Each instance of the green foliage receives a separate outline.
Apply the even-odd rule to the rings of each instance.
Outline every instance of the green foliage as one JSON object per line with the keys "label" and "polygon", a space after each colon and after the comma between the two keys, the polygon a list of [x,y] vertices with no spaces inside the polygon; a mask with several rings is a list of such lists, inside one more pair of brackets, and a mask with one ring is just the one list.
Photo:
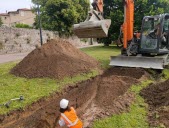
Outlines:
{"label": "green foliage", "polygon": [[169,69],[164,69],[162,73],[163,79],[164,80],[165,80],[169,79]]}
{"label": "green foliage", "polygon": [[1,17],[0,18],[0,27],[1,27],[3,23]]}
{"label": "green foliage", "polygon": [[32,0],[33,3],[37,5],[38,4],[44,6],[48,0]]}
{"label": "green foliage", "polygon": [[[141,26],[142,20],[144,16],[155,15],[161,14],[164,13],[169,13],[169,1],[167,0],[135,0],[134,21],[134,30],[141,30]],[[109,30],[109,34],[108,38],[105,38],[101,40],[105,43],[110,43],[111,41],[109,40],[117,40],[120,31],[120,27],[123,23],[124,18],[123,17],[124,13],[124,9],[122,0],[107,0],[105,1],[104,2],[104,15],[106,19],[109,19],[109,17],[112,21],[112,23]]]}
{"label": "green foliage", "polygon": [[112,40],[117,40],[120,30],[120,26],[122,25],[123,21],[123,16],[124,14],[123,9],[124,11],[123,2],[120,0],[121,1],[117,0],[107,0],[105,1],[104,2],[104,18],[107,19],[111,19],[112,23],[111,21],[111,25],[109,30],[108,37],[106,38],[102,38],[101,41],[106,44],[110,44]]}
{"label": "green foliage", "polygon": [[16,24],[15,27],[18,28],[33,28],[29,26],[30,25],[20,23],[18,24]]}
{"label": "green foliage", "polygon": [[[40,5],[41,18],[42,28],[45,29],[54,31],[58,31],[60,35],[68,35],[72,34],[72,28],[73,24],[78,23],[86,18],[89,7],[89,0],[33,0],[34,3],[38,3],[38,1],[41,6]],[[38,18],[37,16],[35,24],[38,29],[39,24],[38,23]]]}

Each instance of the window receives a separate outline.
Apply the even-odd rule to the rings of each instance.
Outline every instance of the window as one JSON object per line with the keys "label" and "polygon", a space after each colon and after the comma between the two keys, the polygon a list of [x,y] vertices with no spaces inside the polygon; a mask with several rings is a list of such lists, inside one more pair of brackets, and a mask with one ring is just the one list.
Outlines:
{"label": "window", "polygon": [[142,39],[141,42],[141,48],[144,49],[156,49],[157,47],[157,41],[159,40],[157,40],[159,33],[160,22],[160,18],[156,17],[152,17],[154,18],[148,18],[144,19],[143,28],[142,36],[141,39]]}
{"label": "window", "polygon": [[164,28],[163,26],[164,31],[163,29],[164,32],[169,30],[169,16],[166,16],[164,20]]}

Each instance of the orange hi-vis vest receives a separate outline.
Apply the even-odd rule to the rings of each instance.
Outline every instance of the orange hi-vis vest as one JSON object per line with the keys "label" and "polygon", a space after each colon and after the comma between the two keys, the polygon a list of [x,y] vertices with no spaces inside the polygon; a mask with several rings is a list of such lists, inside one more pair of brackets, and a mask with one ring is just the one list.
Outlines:
{"label": "orange hi-vis vest", "polygon": [[61,113],[61,117],[59,118],[62,118],[67,126],[70,128],[82,128],[83,126],[82,122],[80,121],[76,114],[76,112],[72,106],[70,109],[70,111],[66,111],[63,113]]}

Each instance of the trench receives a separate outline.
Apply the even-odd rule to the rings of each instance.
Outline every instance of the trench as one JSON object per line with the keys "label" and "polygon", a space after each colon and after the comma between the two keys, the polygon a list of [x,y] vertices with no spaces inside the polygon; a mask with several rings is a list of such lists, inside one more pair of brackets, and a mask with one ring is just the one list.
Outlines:
{"label": "trench", "polygon": [[59,103],[62,98],[67,98],[70,102],[70,106],[76,108],[79,118],[84,122],[84,128],[91,127],[94,120],[110,116],[114,114],[118,114],[124,111],[126,111],[135,98],[133,94],[126,91],[131,87],[131,85],[139,83],[145,76],[145,72],[143,69],[131,68],[110,68],[103,72],[102,74],[85,81],[82,81],[74,85],[69,85],[62,90],[62,92],[57,92],[53,94],[47,98],[43,98],[29,106],[23,110],[17,110],[12,112],[7,115],[0,115],[0,123],[2,128],[23,128],[21,127],[28,128],[59,128],[58,124],[59,114],[60,116],[59,107]]}

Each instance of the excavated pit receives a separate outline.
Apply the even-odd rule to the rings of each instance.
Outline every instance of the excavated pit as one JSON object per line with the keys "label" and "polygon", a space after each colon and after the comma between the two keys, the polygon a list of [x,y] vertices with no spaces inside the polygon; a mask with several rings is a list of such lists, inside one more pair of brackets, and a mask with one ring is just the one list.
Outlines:
{"label": "excavated pit", "polygon": [[[39,100],[23,110],[20,110],[12,112],[7,115],[0,115],[0,123],[3,128],[23,128],[21,127],[28,128],[58,128],[58,121],[60,113],[59,112],[59,102],[62,98],[66,98],[70,100],[70,105],[75,107],[80,118],[84,123],[84,127],[91,127],[94,120],[96,119],[103,118],[109,116],[113,114],[117,114],[127,110],[128,108],[135,98],[133,94],[127,92],[131,85],[139,83],[139,80],[146,75],[144,71],[140,69],[130,68],[111,68],[104,72],[103,74],[85,81],[80,82],[75,85],[70,85],[65,88],[62,92],[53,94],[48,98]],[[130,74],[130,78],[129,75],[127,75]]]}
{"label": "excavated pit", "polygon": [[149,104],[149,112],[150,110],[149,119],[150,125],[155,126],[156,126],[162,123],[163,124],[168,128],[169,126],[169,80],[167,80],[167,81],[155,84],[152,84],[150,85],[146,88],[142,90],[140,94],[144,97],[145,101]]}

